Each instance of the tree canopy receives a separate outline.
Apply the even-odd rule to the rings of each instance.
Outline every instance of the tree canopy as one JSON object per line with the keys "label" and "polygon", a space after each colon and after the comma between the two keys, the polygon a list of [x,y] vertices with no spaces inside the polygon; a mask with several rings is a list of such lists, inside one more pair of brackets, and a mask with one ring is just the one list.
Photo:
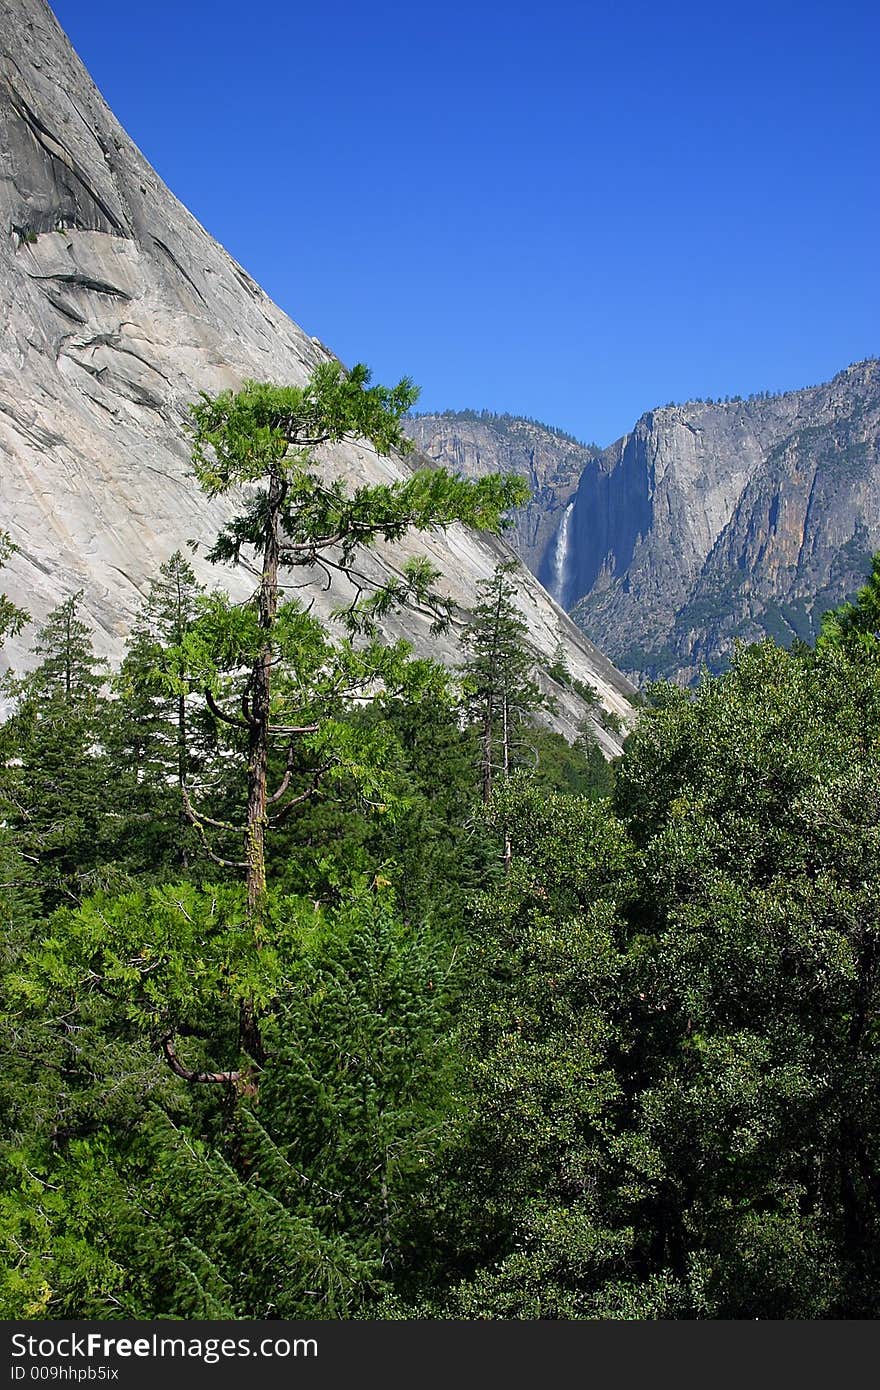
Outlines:
{"label": "tree canopy", "polygon": [[[7,683],[15,701],[0,730],[0,1314],[17,1318],[866,1319],[880,1314],[880,839],[880,670],[875,575],[856,600],[827,618],[817,647],[740,646],[730,670],[690,691],[655,685],[612,769],[585,736],[575,747],[528,723],[537,706],[529,639],[503,567],[474,596],[460,670],[450,671],[379,634],[382,613],[407,600],[447,623],[441,579],[421,563],[374,589],[359,577],[361,547],[459,519],[495,527],[518,489],[499,478],[471,486],[434,471],[369,489],[326,480],[320,449],[349,436],[365,448],[392,449],[412,388],[371,388],[366,371],[329,365],[298,389],[254,384],[195,405],[193,459],[207,491],[244,490],[213,551],[250,568],[256,591],[244,604],[200,587],[181,554],[158,569],[115,673],[97,661],[78,595],[69,596],[35,634],[29,671]],[[310,575],[350,580],[338,623],[321,624],[285,584]],[[25,621],[4,608],[7,634]]]}

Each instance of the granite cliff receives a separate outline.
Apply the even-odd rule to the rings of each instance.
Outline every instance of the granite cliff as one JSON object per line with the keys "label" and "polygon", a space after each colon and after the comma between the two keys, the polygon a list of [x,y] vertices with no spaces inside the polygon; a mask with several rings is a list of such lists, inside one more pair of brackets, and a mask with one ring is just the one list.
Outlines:
{"label": "granite cliff", "polygon": [[581,475],[589,462],[599,454],[598,446],[581,443],[563,432],[524,417],[473,411],[418,415],[409,420],[406,429],[422,454],[431,461],[474,478],[498,471],[517,473],[528,481],[532,500],[515,514],[514,525],[508,539],[519,556],[560,603],[564,602],[560,561],[564,551],[566,519]]}
{"label": "granite cliff", "polygon": [[[43,0],[0,0],[0,308],[4,330],[0,342],[0,527],[9,531],[20,550],[3,576],[3,587],[40,621],[57,603],[81,588],[99,652],[115,658],[151,576],[176,548],[211,540],[231,503],[207,503],[190,476],[183,426],[187,405],[202,389],[212,393],[250,378],[302,383],[329,350],[294,324],[173,196],[113,117]],[[546,667],[561,642],[571,674],[595,687],[605,708],[629,722],[631,686],[523,567],[518,575],[517,600],[528,623],[537,660]],[[447,590],[461,610],[474,603],[477,583],[511,552],[504,542],[455,528],[377,553],[371,561],[381,576],[415,550],[426,552],[446,576]],[[371,449],[352,444],[328,451],[323,463],[330,474],[373,483],[406,474],[406,460],[378,458]],[[389,635],[402,634],[450,663],[459,657],[454,633],[438,641],[410,614],[390,621]],[[242,571],[219,572],[195,555],[201,576],[243,597],[251,586]],[[559,690],[559,726],[571,730],[584,712],[575,697]],[[607,753],[618,751],[620,739],[597,725],[597,737]],[[14,663],[25,661],[28,633],[6,653]],[[315,587],[315,611],[327,613],[331,601]]]}
{"label": "granite cliff", "polygon": [[872,552],[880,547],[880,361],[867,361],[848,367],[827,384],[770,397],[666,407],[644,415],[632,431],[589,463],[581,478],[571,518],[566,590],[573,616],[637,680],[665,674],[692,681],[704,665],[715,671],[726,665],[736,638],[754,642],[766,634],[783,643],[814,638],[823,612],[853,594],[867,578]]}
{"label": "granite cliff", "polygon": [[[870,360],[850,366],[826,384],[777,395],[668,406],[645,413],[630,432],[604,450],[567,445],[561,455],[551,430],[531,425],[535,457],[559,459],[559,467],[532,468],[527,449],[517,457],[498,433],[458,416],[433,415],[416,422],[421,451],[469,473],[492,470],[506,460],[531,480],[534,501],[521,513],[515,543],[521,555],[588,634],[637,682],[665,675],[691,682],[705,665],[714,672],[725,667],[737,637],[751,642],[767,635],[784,644],[814,638],[823,612],[851,596],[867,578],[872,553],[880,547],[880,361]],[[583,461],[576,487],[571,477],[580,457]]]}

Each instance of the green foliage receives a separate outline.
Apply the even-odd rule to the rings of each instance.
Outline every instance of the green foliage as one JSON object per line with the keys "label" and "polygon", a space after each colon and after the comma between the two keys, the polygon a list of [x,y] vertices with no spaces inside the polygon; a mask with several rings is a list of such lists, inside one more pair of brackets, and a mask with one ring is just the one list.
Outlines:
{"label": "green foliage", "polygon": [[588,708],[592,709],[599,705],[600,699],[598,692],[594,686],[585,683],[574,677],[568,666],[564,647],[560,642],[556,648],[552,662],[547,668],[548,673],[558,684],[577,693]]}
{"label": "green foliage", "polygon": [[36,636],[33,648],[34,654],[41,659],[22,687],[22,693],[28,696],[53,697],[63,700],[68,707],[85,706],[95,698],[105,678],[104,664],[94,655],[90,629],[77,615],[84,591],[79,591],[53,610]]}
{"label": "green foliage", "polygon": [[[424,470],[398,482],[350,490],[342,480],[327,482],[315,469],[314,448],[350,437],[368,441],[380,454],[405,446],[399,420],[416,395],[406,380],[393,389],[369,386],[369,373],[361,364],[348,373],[334,362],[317,368],[304,388],[248,382],[241,391],[203,398],[192,409],[191,434],[196,475],[209,496],[251,483],[244,508],[219,535],[210,558],[240,561],[243,545],[254,547],[260,561],[260,583],[253,605],[234,608],[223,594],[210,596],[201,602],[199,618],[169,655],[168,677],[179,696],[201,687],[215,721],[236,732],[235,752],[246,756],[245,789],[244,860],[217,856],[208,843],[207,828],[235,834],[236,822],[196,809],[187,792],[186,811],[216,862],[246,870],[249,909],[256,919],[266,884],[266,837],[274,814],[275,823],[335,780],[357,781],[367,801],[384,800],[387,779],[368,745],[368,732],[339,717],[343,707],[384,694],[415,696],[443,684],[431,663],[411,661],[407,645],[385,646],[378,638],[377,621],[400,604],[413,604],[430,612],[437,627],[449,622],[449,601],[433,588],[438,575],[424,557],[412,557],[397,576],[375,586],[355,567],[356,553],[380,540],[399,540],[409,529],[428,530],[460,521],[486,529],[499,529],[504,511],[525,495],[522,480],[492,476],[472,484],[438,470]],[[335,572],[350,582],[354,597],[335,612],[354,636],[371,638],[366,648],[349,641],[336,646],[297,603],[281,604],[281,574],[296,567],[319,571],[330,588]],[[285,766],[278,787],[270,790],[268,778],[274,750],[284,748]],[[305,761],[313,764],[304,790],[290,784]]]}
{"label": "green foliage", "polygon": [[68,1008],[84,1007],[91,994],[111,1003],[120,1026],[130,1026],[155,1044],[169,1032],[197,1036],[200,1031],[223,1030],[219,1023],[231,1005],[254,989],[268,1002],[274,999],[278,975],[290,949],[287,925],[292,914],[284,914],[285,933],[261,956],[244,928],[241,890],[236,886],[204,890],[188,884],[174,884],[123,895],[102,894],[54,917],[50,933],[26,959],[20,979],[11,983],[33,1007],[47,1007],[50,1000],[64,1000]]}
{"label": "green foliage", "polygon": [[[327,481],[316,468],[315,447],[349,438],[366,439],[381,454],[413,448],[401,429],[400,419],[415,397],[415,390],[406,378],[394,388],[369,387],[369,372],[360,363],[347,374],[337,362],[319,365],[306,387],[280,387],[250,381],[239,391],[201,399],[192,409],[191,435],[196,476],[210,497],[243,483],[269,483],[253,491],[243,511],[221,533],[211,553],[212,559],[239,561],[244,544],[265,552],[268,517],[276,517],[280,565],[320,569],[325,575],[349,571],[357,551],[380,540],[397,541],[411,528],[422,531],[445,527],[457,520],[481,529],[499,531],[505,512],[526,500],[528,490],[521,478],[494,476],[468,482],[439,469],[424,469],[393,483],[349,489],[343,480]],[[438,574],[418,557],[405,568],[402,577],[380,588],[362,605],[350,605],[341,611],[355,627],[360,619],[374,633],[376,621],[394,604],[409,602],[436,606],[438,621],[446,621],[449,608],[432,588]]]}
{"label": "green foliage", "polygon": [[466,658],[462,668],[465,708],[478,733],[480,744],[480,773],[484,801],[489,797],[496,775],[506,776],[521,763],[525,746],[520,731],[529,714],[541,706],[544,698],[531,677],[535,658],[527,642],[527,625],[512,600],[515,592],[509,577],[515,567],[511,562],[497,565],[491,580],[478,584],[479,598],[462,633],[461,642]]}
{"label": "green foliage", "polygon": [[586,721],[578,738],[571,745],[562,735],[546,729],[533,728],[527,732],[526,741],[534,756],[534,768],[530,775],[536,786],[552,791],[595,799],[610,796],[614,786],[614,769],[602,753],[590,729],[590,721]]}
{"label": "green foliage", "polygon": [[73,1146],[69,1160],[51,1166],[25,1151],[13,1151],[0,1166],[5,1181],[0,1203],[0,1312],[5,1319],[45,1319],[54,1315],[111,1317],[124,1283],[124,1271],[107,1251],[97,1225],[117,1196],[118,1185],[94,1153],[91,1145],[82,1142]]}
{"label": "green foliage", "polygon": [[[335,641],[298,603],[278,604],[271,564],[253,604],[201,592],[178,554],[152,585],[109,697],[74,597],[38,633],[35,671],[13,683],[18,705],[0,731],[0,1308],[5,1319],[157,1318],[774,1319],[875,1318],[880,1310],[880,1073],[877,1020],[880,1015],[880,668],[876,635],[880,568],[854,603],[828,616],[818,648],[739,647],[729,672],[691,692],[656,683],[613,770],[586,729],[576,745],[529,725],[532,656],[504,566],[484,588],[468,632],[464,682],[365,631]],[[219,486],[270,458],[264,526],[248,533],[284,566],[310,562],[288,544],[307,512],[288,512],[319,393],[326,431],[402,406],[403,396],[362,402],[335,370],[280,403],[279,388],[251,388],[219,409],[218,440],[202,439]],[[444,517],[444,487],[436,494],[377,492],[357,503],[367,539],[409,517]],[[267,831],[260,896],[243,870],[255,786],[268,794],[255,819]],[[339,525],[352,498],[327,488],[314,505]],[[481,808],[474,807],[479,762],[504,772]],[[425,569],[404,583],[410,594],[434,583]],[[354,626],[369,629],[371,608],[357,600]],[[559,653],[557,679],[575,686]]]}
{"label": "green foliage", "polygon": [[[401,1213],[432,1167],[449,1103],[449,981],[456,978],[453,950],[422,927],[422,915],[456,922],[465,872],[453,857],[463,838],[461,788],[428,797],[425,744],[454,769],[470,744],[454,722],[446,675],[432,662],[414,660],[408,644],[379,642],[375,622],[402,600],[425,603],[444,621],[431,566],[416,558],[386,587],[366,593],[351,564],[360,546],[460,520],[494,529],[524,491],[521,482],[494,478],[473,485],[432,470],[388,486],[351,491],[312,472],[314,448],[351,435],[384,452],[402,445],[398,419],[413,397],[409,386],[368,389],[365,368],[345,374],[338,364],[319,369],[302,390],[251,384],[193,408],[193,454],[197,475],[211,496],[250,484],[244,510],[219,537],[212,556],[238,560],[253,545],[262,567],[255,602],[236,606],[222,593],[201,594],[180,555],[163,567],[138,620],[109,705],[74,599],[40,633],[37,671],[25,682],[10,748],[41,799],[21,802],[1,871],[9,884],[28,882],[26,849],[35,847],[44,907],[71,903],[41,922],[22,893],[2,977],[3,1019],[16,1059],[0,1090],[9,1138],[1,1153],[0,1235],[13,1272],[2,1293],[10,1316],[320,1317],[354,1315],[384,1291],[400,1245]],[[284,569],[316,566],[354,578],[357,598],[341,615],[359,638],[335,642],[300,604],[279,602]],[[386,872],[419,863],[405,813],[413,809],[452,840],[434,862],[450,868],[450,883],[437,886],[417,869],[399,921]],[[222,874],[210,885],[189,866],[193,831]],[[400,708],[447,711],[420,729],[408,727]],[[168,812],[178,791],[192,832]],[[43,869],[51,849],[62,859],[49,883]],[[169,877],[175,843],[183,876]],[[111,825],[117,833],[114,862],[107,864]],[[91,878],[104,890],[80,900]]]}
{"label": "green foliage", "polygon": [[[272,629],[273,684],[270,709],[271,727],[281,748],[287,747],[276,777],[279,785],[287,778],[288,798],[339,795],[392,813],[405,810],[405,797],[397,790],[388,730],[380,721],[368,725],[349,716],[364,700],[382,709],[388,700],[416,701],[442,698],[447,678],[441,667],[429,661],[413,658],[409,643],[333,641],[327,631],[294,600],[281,607]],[[246,727],[236,712],[241,709],[242,671],[257,660],[266,640],[254,607],[235,605],[218,591],[197,599],[196,615],[179,646],[168,648],[163,657],[163,679],[168,691],[185,699],[209,690],[214,712],[214,737],[226,751],[219,779],[216,763],[194,770],[188,778],[194,795],[207,805],[213,819],[225,805],[224,824],[211,826],[231,855],[244,817],[245,780],[243,772]],[[223,800],[216,804],[218,786]]]}
{"label": "green foliage", "polygon": [[467,912],[467,894],[498,877],[497,846],[474,816],[475,772],[479,752],[474,731],[462,723],[462,713],[451,688],[441,697],[387,700],[364,711],[362,718],[393,732],[397,744],[398,796],[406,799],[404,813],[391,819],[384,815],[371,821],[367,845],[382,873],[394,883],[400,912],[408,923],[427,921],[442,926],[445,936],[457,938]]}
{"label": "green foliage", "polygon": [[545,797],[517,780],[500,789],[489,813],[506,824],[513,845],[512,872],[480,905],[473,932],[478,984],[465,1018],[463,1044],[472,1061],[465,1113],[424,1222],[441,1230],[428,1304],[444,1316],[495,1318],[799,1318],[876,1316],[880,1301],[877,1249],[880,1198],[872,1161],[880,1135],[876,1019],[880,987],[876,970],[880,867],[875,808],[880,802],[880,703],[875,656],[862,650],[783,653],[769,644],[740,651],[728,676],[704,683],[695,699],[673,689],[643,715],[617,768],[616,816],[587,802]]}
{"label": "green foliage", "polygon": [[160,568],[132,625],[122,662],[112,681],[113,696],[102,731],[110,780],[119,813],[117,853],[134,873],[177,874],[197,856],[196,837],[184,818],[180,789],[187,779],[204,771],[212,752],[201,715],[202,701],[190,702],[182,689],[170,689],[164,674],[171,650],[182,645],[196,615],[196,600],[204,589],[179,551]]}
{"label": "green foliage", "polygon": [[99,745],[99,728],[107,705],[100,691],[104,680],[103,665],[93,653],[89,628],[78,618],[79,593],[54,610],[36,636],[33,652],[40,660],[29,674],[10,683],[16,710],[3,732],[7,765],[0,780],[0,809],[23,851],[39,864],[39,876],[50,905],[87,885],[93,889],[115,833],[112,799],[107,792],[107,772]]}
{"label": "green foliage", "polygon": [[[0,648],[9,636],[16,636],[29,621],[29,615],[22,609],[13,604],[4,593],[0,593]],[[8,534],[0,529],[0,568],[4,565],[15,552],[17,548],[12,542]]]}
{"label": "green foliage", "polygon": [[305,387],[283,387],[249,380],[239,391],[227,391],[212,399],[205,392],[191,409],[192,421],[193,459],[198,479],[210,496],[226,492],[232,485],[260,480],[286,462],[291,445],[299,451],[287,470],[295,479],[305,456],[318,445],[342,440],[347,436],[368,439],[380,453],[388,454],[393,448],[406,453],[412,446],[399,429],[399,421],[418,393],[406,377],[395,388],[369,387],[370,372],[360,363],[347,373],[335,360],[319,365]]}
{"label": "green foliage", "polygon": [[600,721],[602,725],[606,730],[615,734],[620,738],[624,733],[624,726],[622,718],[617,712],[612,710],[602,709],[599,716]]}
{"label": "green foliage", "polygon": [[858,593],[854,603],[847,602],[823,616],[818,645],[820,649],[841,646],[851,650],[860,649],[867,654],[876,653],[880,642],[880,552],[873,557],[870,577],[865,585]]}
{"label": "green foliage", "polygon": [[[387,892],[363,884],[330,913],[300,899],[272,899],[271,943],[258,952],[245,930],[241,889],[168,885],[124,898],[101,897],[53,918],[51,937],[25,951],[7,982],[7,1007],[29,1039],[30,1020],[56,1048],[60,1066],[40,1081],[44,1128],[1,1149],[0,1243],[10,1255],[0,1307],[8,1317],[336,1317],[357,1315],[386,1284],[402,1208],[430,1170],[443,1129],[448,1045],[444,1033],[450,963],[447,950],[423,931],[401,927]],[[213,1087],[195,1088],[173,1077],[160,1059],[163,1039],[171,1028],[180,1031],[179,1054],[193,1067],[218,1060],[208,1045],[226,1018],[229,1057],[237,1055],[237,1004],[244,996],[261,1004],[268,1045],[258,1111],[244,1100],[231,1115]],[[31,1078],[39,1061],[24,1050],[16,1069]]]}

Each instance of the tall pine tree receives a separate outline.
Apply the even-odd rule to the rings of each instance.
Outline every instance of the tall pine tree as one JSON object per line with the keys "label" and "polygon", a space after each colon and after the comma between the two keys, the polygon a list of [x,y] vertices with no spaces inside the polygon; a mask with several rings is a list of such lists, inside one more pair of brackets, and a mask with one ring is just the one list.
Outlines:
{"label": "tall pine tree", "polygon": [[122,663],[112,682],[113,696],[105,736],[113,783],[126,825],[127,857],[133,868],[161,873],[188,867],[196,850],[193,833],[182,811],[181,792],[190,776],[201,771],[209,754],[199,721],[200,708],[195,713],[183,689],[169,690],[163,672],[169,648],[180,648],[197,614],[197,598],[205,590],[179,550],[160,568],[133,623]]}
{"label": "tall pine tree", "polygon": [[6,818],[25,849],[37,862],[48,906],[95,886],[98,870],[113,855],[116,831],[112,793],[99,740],[107,703],[102,694],[105,668],[93,649],[90,630],[79,616],[81,591],[57,606],[37,632],[32,653],[39,660],[30,673],[13,683],[16,711],[10,727],[15,746],[15,772],[7,787]]}
{"label": "tall pine tree", "polygon": [[[522,479],[493,477],[469,483],[440,470],[422,470],[399,482],[350,490],[342,480],[327,483],[319,473],[316,449],[351,438],[369,443],[380,455],[411,450],[400,423],[418,394],[406,378],[393,388],[369,385],[370,374],[360,363],[349,372],[335,362],[320,365],[303,388],[249,382],[241,391],[201,398],[192,411],[193,458],[197,477],[209,497],[247,486],[251,491],[244,509],[221,531],[210,557],[238,563],[250,547],[260,579],[252,607],[246,614],[215,595],[190,650],[214,718],[234,729],[246,748],[246,798],[241,866],[246,886],[248,929],[258,945],[266,937],[266,835],[272,813],[281,819],[341,761],[359,765],[368,785],[376,778],[367,764],[332,743],[341,730],[326,718],[328,701],[406,682],[406,648],[388,648],[375,639],[366,650],[345,646],[336,651],[296,604],[281,605],[282,576],[288,570],[342,576],[353,583],[355,596],[340,613],[351,630],[375,637],[377,620],[393,606],[411,602],[431,610],[437,622],[448,620],[448,607],[434,586],[439,574],[421,557],[409,562],[400,576],[379,587],[367,584],[357,565],[358,552],[380,541],[399,540],[408,530],[437,530],[457,521],[497,531],[505,511],[523,499]],[[311,789],[290,786],[301,740],[317,735],[319,756]],[[259,1066],[265,1055],[251,1000],[241,1004],[241,1049]],[[202,833],[232,828],[199,810],[187,794],[186,811]],[[276,787],[269,787],[270,769],[275,748],[281,749],[284,769]],[[232,670],[245,673],[242,679],[228,679]]]}
{"label": "tall pine tree", "polygon": [[480,599],[462,636],[462,644],[467,654],[463,669],[467,707],[480,735],[480,781],[483,801],[488,803],[496,777],[507,777],[518,764],[523,746],[518,734],[527,716],[542,705],[542,695],[531,677],[535,658],[527,644],[527,625],[513,602],[515,589],[509,577],[516,567],[511,562],[497,566],[492,578],[478,585]]}

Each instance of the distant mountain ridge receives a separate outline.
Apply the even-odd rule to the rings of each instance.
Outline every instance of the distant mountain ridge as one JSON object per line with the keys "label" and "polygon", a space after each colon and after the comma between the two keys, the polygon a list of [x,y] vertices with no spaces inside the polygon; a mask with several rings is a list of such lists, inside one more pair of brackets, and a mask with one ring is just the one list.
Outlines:
{"label": "distant mountain ridge", "polygon": [[[716,672],[727,664],[736,638],[753,642],[766,634],[783,643],[814,638],[823,612],[855,593],[868,575],[871,554],[880,548],[880,360],[870,359],[849,366],[828,383],[793,391],[669,405],[645,413],[630,432],[604,450],[590,448],[575,488],[566,474],[557,487],[540,478],[529,516],[518,523],[515,542],[521,554],[581,627],[633,679],[640,682],[664,675],[691,682],[704,666]],[[469,436],[462,424],[457,447],[447,417],[434,416],[444,458],[469,472]],[[487,436],[481,436],[480,468],[492,469]],[[552,451],[554,435],[546,430],[534,446]],[[424,433],[419,446],[433,457],[439,446]],[[539,546],[528,547],[531,535],[541,537]]]}
{"label": "distant mountain ridge", "polygon": [[601,452],[601,448],[597,443],[584,441],[562,428],[530,416],[519,415],[508,412],[498,412],[487,409],[469,409],[451,410],[438,412],[412,411],[407,418],[411,420],[448,420],[457,423],[481,423],[497,428],[502,434],[515,433],[521,426],[533,426],[539,431],[545,432],[563,441],[592,451]]}

